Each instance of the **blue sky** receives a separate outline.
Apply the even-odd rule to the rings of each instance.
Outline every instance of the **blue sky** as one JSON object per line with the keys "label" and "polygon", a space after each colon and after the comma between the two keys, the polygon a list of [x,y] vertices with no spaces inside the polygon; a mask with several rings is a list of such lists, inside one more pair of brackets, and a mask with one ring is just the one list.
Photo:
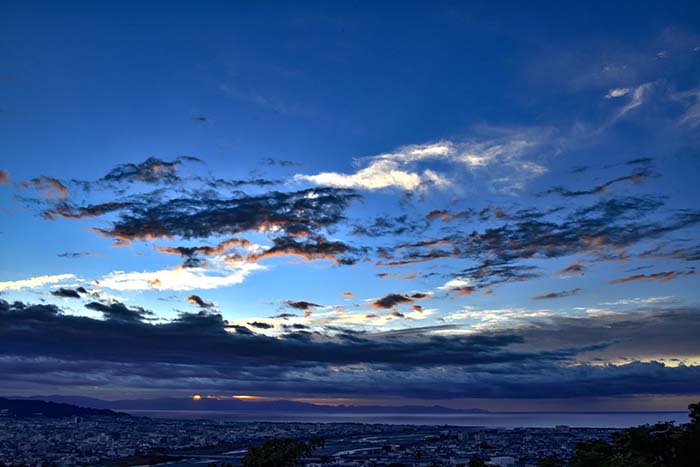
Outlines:
{"label": "blue sky", "polygon": [[[247,5],[239,2],[136,4],[8,2],[2,7],[0,57],[0,256],[0,306],[7,345],[0,358],[8,378],[0,389],[5,394],[60,392],[110,398],[167,394],[243,394],[308,400],[395,403],[405,401],[519,409],[572,407],[678,408],[699,397],[700,351],[692,332],[699,331],[697,289],[700,114],[700,34],[694,2],[565,4],[409,3],[376,5],[360,2]],[[174,347],[212,338],[219,343],[201,353],[183,345],[182,355],[137,353],[142,338]],[[77,345],[61,345],[48,331],[63,329]],[[95,348],[107,342],[121,350],[104,353]],[[522,389],[502,374],[518,374]]]}

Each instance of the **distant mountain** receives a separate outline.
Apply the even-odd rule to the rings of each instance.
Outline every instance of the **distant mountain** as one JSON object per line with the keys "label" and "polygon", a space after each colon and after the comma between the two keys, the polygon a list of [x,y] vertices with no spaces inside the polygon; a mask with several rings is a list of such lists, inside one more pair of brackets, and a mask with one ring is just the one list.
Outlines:
{"label": "distant mountain", "polygon": [[437,405],[431,406],[363,406],[341,405],[331,406],[285,400],[248,401],[236,399],[224,399],[204,398],[197,400],[190,398],[168,398],[108,401],[88,397],[51,395],[53,396],[35,396],[24,399],[41,400],[72,404],[98,409],[129,410],[166,410],[170,411],[189,410],[214,411],[269,412],[300,412],[338,414],[349,413],[380,414],[398,413],[405,414],[450,414],[487,413],[488,411],[480,409],[455,409]]}
{"label": "distant mountain", "polygon": [[128,414],[120,413],[105,408],[81,407],[76,405],[40,400],[22,399],[24,400],[0,398],[0,418],[7,417],[11,418],[44,417],[53,418],[81,416],[124,417],[128,417]]}

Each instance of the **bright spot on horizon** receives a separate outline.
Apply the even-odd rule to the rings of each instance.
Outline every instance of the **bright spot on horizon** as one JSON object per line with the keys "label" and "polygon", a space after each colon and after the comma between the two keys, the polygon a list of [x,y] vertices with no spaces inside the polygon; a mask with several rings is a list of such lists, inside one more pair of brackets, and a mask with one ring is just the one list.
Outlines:
{"label": "bright spot on horizon", "polygon": [[195,401],[198,401],[202,399],[201,395],[197,394],[196,394],[191,398]]}
{"label": "bright spot on horizon", "polygon": [[252,400],[261,398],[259,396],[249,395],[233,395],[232,398],[240,400]]}

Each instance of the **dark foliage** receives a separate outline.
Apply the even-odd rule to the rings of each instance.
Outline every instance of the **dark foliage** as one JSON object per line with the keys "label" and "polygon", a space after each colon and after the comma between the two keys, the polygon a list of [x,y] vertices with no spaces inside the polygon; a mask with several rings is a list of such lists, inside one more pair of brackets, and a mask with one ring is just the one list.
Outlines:
{"label": "dark foliage", "polygon": [[247,453],[242,460],[242,467],[294,467],[298,465],[302,458],[306,457],[312,454],[316,448],[324,446],[325,442],[323,438],[315,438],[307,442],[288,438],[281,439],[272,439],[267,441],[261,445],[249,448]]}
{"label": "dark foliage", "polygon": [[645,425],[627,429],[613,435],[612,444],[599,440],[594,440],[578,444],[575,454],[569,462],[570,467],[695,467],[700,466],[700,403],[689,405],[691,423],[677,426],[673,423],[661,423],[653,425]]}

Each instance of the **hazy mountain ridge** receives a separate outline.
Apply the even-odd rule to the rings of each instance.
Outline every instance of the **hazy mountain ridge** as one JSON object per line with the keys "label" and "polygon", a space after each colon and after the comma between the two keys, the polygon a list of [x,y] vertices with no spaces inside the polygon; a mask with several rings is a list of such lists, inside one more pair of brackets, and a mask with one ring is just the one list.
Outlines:
{"label": "hazy mountain ridge", "polygon": [[10,399],[0,397],[0,417],[20,418],[35,417],[40,416],[52,418],[83,416],[124,417],[130,416],[128,414],[116,412],[107,408],[88,407],[80,406],[63,402],[58,402],[34,399]]}
{"label": "hazy mountain ridge", "polygon": [[50,395],[25,397],[24,400],[40,400],[78,405],[95,409],[128,410],[170,410],[174,411],[183,410],[218,411],[293,412],[336,413],[404,413],[456,414],[475,413],[487,413],[488,411],[480,409],[455,409],[437,405],[431,406],[362,406],[342,405],[330,406],[287,400],[245,401],[234,399],[226,399],[204,398],[197,400],[190,398],[168,398],[125,400],[110,401],[87,397],[73,396]]}

